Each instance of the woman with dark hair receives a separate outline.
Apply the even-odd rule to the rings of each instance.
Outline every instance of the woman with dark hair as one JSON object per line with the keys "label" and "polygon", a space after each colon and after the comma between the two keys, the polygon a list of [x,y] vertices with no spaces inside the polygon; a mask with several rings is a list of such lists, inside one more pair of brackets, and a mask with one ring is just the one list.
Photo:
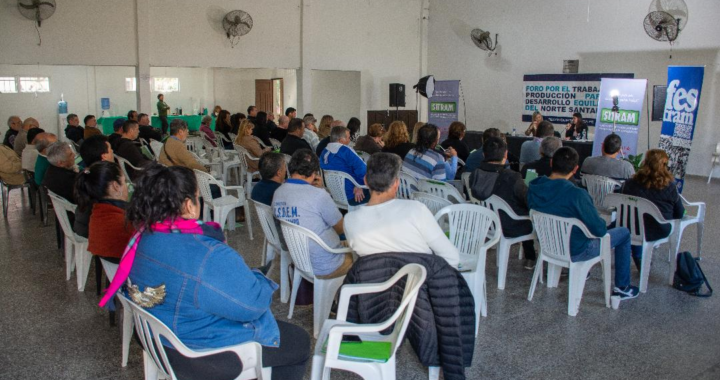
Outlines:
{"label": "woman with dark hair", "polygon": [[381,151],[398,154],[403,161],[407,154],[415,145],[415,144],[409,141],[409,136],[408,129],[405,123],[401,121],[395,121],[390,124],[387,132],[384,137],[384,146]]}
{"label": "woman with dark hair", "polygon": [[266,112],[261,111],[257,113],[254,123],[255,127],[253,131],[253,135],[261,139],[265,147],[272,147],[272,144],[270,140],[270,128],[268,125],[268,120]]}
{"label": "woman with dark hair", "polygon": [[464,161],[466,161],[470,153],[470,150],[467,144],[463,141],[462,141],[465,136],[466,128],[465,124],[458,121],[456,121],[450,124],[448,134],[448,138],[442,142],[441,146],[446,149],[450,148],[450,147],[454,148],[457,153],[458,158]]}
{"label": "woman with dark hair", "polygon": [[350,133],[350,140],[352,143],[356,143],[361,126],[361,122],[358,118],[354,117],[351,117],[346,126],[349,129]]}
{"label": "woman with dark hair", "polygon": [[79,211],[92,210],[89,220],[88,251],[111,262],[118,263],[129,240],[134,232],[133,227],[125,223],[125,210],[127,206],[128,194],[128,189],[125,178],[117,164],[113,162],[99,161],[79,173],[75,182],[75,192]]}
{"label": "woman with dark hair", "polygon": [[[407,172],[417,179],[429,179],[445,181],[454,179],[457,171],[457,152],[451,147],[443,152],[444,154],[435,151],[440,135],[437,126],[430,124],[426,124],[419,129],[417,137],[417,142],[414,148],[410,150],[404,159],[403,170]],[[445,161],[446,157],[450,159],[450,163]]]}
{"label": "woman with dark hair", "polygon": [[246,116],[242,113],[236,113],[231,116],[231,133],[235,135],[238,135],[239,128],[241,124],[246,118]]}
{"label": "woman with dark hair", "polygon": [[[644,161],[636,174],[625,182],[621,191],[621,193],[644,198],[656,205],[666,220],[682,218],[685,212],[683,204],[677,189],[677,185],[672,174],[667,166],[669,159],[666,152],[660,149],[650,149],[646,154]],[[669,236],[671,228],[670,224],[659,224],[650,215],[644,215],[645,231],[646,240],[653,241]],[[640,269],[642,250],[641,246],[631,245],[633,259],[638,269]]]}
{"label": "woman with dark hair", "polygon": [[221,110],[216,120],[215,131],[221,134],[224,138],[223,145],[226,150],[233,150],[234,148],[232,143],[232,139],[229,134],[232,128],[230,124],[231,120],[230,112],[226,110]]}
{"label": "woman with dark hair", "polygon": [[[140,178],[127,211],[127,219],[137,230],[126,249],[115,277],[100,305],[104,305],[127,280],[127,296],[167,325],[185,345],[192,349],[201,350],[224,347],[255,341],[262,345],[263,366],[272,367],[272,379],[302,379],[310,352],[310,337],[303,329],[288,323],[276,321],[270,309],[273,292],[279,287],[260,272],[250,269],[243,260],[243,256],[227,245],[221,227],[216,223],[199,221],[200,205],[197,180],[192,171],[184,167],[153,165],[146,169],[146,173]],[[236,357],[222,354],[194,360],[183,356],[169,346],[163,346],[171,364],[190,368],[189,378],[235,378],[241,369]]]}

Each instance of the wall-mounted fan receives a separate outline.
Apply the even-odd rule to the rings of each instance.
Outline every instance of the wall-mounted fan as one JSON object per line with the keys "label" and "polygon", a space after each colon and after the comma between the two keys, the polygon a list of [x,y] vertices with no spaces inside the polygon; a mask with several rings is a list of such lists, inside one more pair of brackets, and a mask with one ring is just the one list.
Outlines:
{"label": "wall-mounted fan", "polygon": [[[477,28],[471,31],[471,38],[475,45],[481,49],[490,52],[489,56],[494,52],[497,47],[497,42],[498,34],[495,35],[495,39],[494,43],[490,36],[490,32]],[[497,55],[497,53],[494,54]]]}
{"label": "wall-mounted fan", "polygon": [[653,0],[649,8],[648,13],[650,13],[658,11],[668,13],[676,20],[677,24],[678,33],[683,31],[688,20],[688,8],[684,0]]}
{"label": "wall-mounted fan", "polygon": [[251,16],[247,12],[240,10],[234,10],[225,15],[222,21],[222,25],[227,37],[230,41],[233,48],[239,41],[240,37],[250,32],[253,26],[253,21]]}
{"label": "wall-mounted fan", "polygon": [[41,27],[42,21],[51,17],[54,13],[56,9],[56,5],[55,0],[17,0],[17,6],[20,13],[26,18],[35,22],[35,27],[38,34],[39,41],[38,46],[40,46],[42,42],[40,32],[38,28]]}

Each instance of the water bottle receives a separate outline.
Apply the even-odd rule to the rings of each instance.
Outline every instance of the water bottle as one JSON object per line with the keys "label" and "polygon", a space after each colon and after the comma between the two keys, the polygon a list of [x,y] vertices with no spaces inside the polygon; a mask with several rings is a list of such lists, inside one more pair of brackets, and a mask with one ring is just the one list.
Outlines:
{"label": "water bottle", "polygon": [[513,128],[512,132],[512,136],[516,136],[516,128]]}

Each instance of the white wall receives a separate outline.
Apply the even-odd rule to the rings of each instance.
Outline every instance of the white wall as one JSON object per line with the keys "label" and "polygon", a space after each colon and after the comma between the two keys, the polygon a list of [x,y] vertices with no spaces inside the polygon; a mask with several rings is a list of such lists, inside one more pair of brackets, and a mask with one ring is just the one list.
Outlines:
{"label": "white wall", "polygon": [[137,109],[136,92],[125,91],[125,79],[135,77],[135,69],[132,67],[120,67],[98,66],[89,68],[95,72],[95,93],[91,109],[98,118],[102,112],[100,101],[101,98],[109,98],[111,107],[109,111],[112,116],[126,115],[129,110]]}
{"label": "white wall", "polygon": [[[720,2],[685,0],[689,8],[689,22],[675,43],[672,60],[668,59],[669,44],[654,41],[645,34],[642,23],[650,2],[613,0],[594,2],[570,0],[550,0],[539,2],[516,0],[495,1],[485,0],[458,0],[451,2],[431,0],[429,30],[428,72],[440,79],[461,79],[467,104],[467,123],[470,130],[480,130],[493,126],[509,132],[514,126],[520,130],[526,126],[520,121],[522,109],[522,79],[524,74],[543,73],[561,73],[563,59],[580,59],[580,72],[633,72],[636,78],[647,78],[651,89],[654,84],[667,84],[667,65],[706,65],[703,92],[688,173],[706,175],[709,170],[709,155],[720,137],[717,126],[720,120],[720,71],[718,67],[720,43],[716,36],[720,33],[720,25],[715,18],[720,12]],[[469,38],[470,30],[478,27],[499,34],[500,48],[497,56],[491,56],[477,48]],[[660,123],[651,123],[650,148],[657,146]],[[638,148],[647,147],[646,124],[642,122]]]}
{"label": "white wall", "polygon": [[292,107],[297,108],[297,77],[295,69],[230,69],[218,68],[213,70],[214,76],[214,92],[215,104],[234,113],[240,112],[246,114],[247,107],[255,104],[255,79],[267,79],[282,78],[284,90],[283,97],[283,104],[285,108]]}
{"label": "white wall", "polygon": [[313,109],[316,119],[320,120],[321,116],[327,114],[331,115],[337,120],[341,120],[347,123],[351,117],[357,117],[360,115],[361,91],[361,73],[357,71],[344,71],[312,70],[311,75],[314,105]]}
{"label": "white wall", "polygon": [[[212,112],[212,108],[214,104],[213,90],[213,80],[212,69],[200,68],[172,67],[150,67],[150,73],[151,77],[177,77],[179,81],[179,91],[175,92],[163,93],[165,102],[171,107],[171,112],[175,112],[175,108],[183,108],[183,114],[192,114],[194,110],[200,110],[204,107],[208,107],[208,112]],[[157,114],[157,109],[155,105],[157,101],[157,97],[160,93],[153,90],[152,95],[153,105],[152,112]]]}

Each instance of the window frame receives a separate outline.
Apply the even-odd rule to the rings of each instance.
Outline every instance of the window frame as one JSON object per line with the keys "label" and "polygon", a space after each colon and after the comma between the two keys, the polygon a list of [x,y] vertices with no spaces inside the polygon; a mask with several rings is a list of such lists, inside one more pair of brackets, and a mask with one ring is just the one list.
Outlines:
{"label": "window frame", "polygon": [[[0,90],[0,94],[15,94],[19,93],[18,84],[18,77],[16,76],[4,76],[0,77],[0,82],[4,82],[9,81],[10,78],[14,87],[14,91],[9,92],[1,91]],[[1,89],[4,86],[0,86]]]}
{"label": "window frame", "polygon": [[[41,93],[50,93],[51,91],[50,84],[51,80],[51,76],[16,76],[17,80],[18,93],[24,94]],[[31,91],[23,91],[23,79],[29,79],[34,78],[37,83],[39,79],[47,79],[47,91],[37,91],[39,90]]]}
{"label": "window frame", "polygon": [[[158,93],[165,93],[180,92],[181,90],[180,82],[179,81],[179,77],[152,77],[152,91]],[[163,80],[170,79],[174,79],[177,83],[176,88],[175,90],[166,88],[165,86],[159,90],[157,86],[158,82],[163,82],[165,81],[158,81],[159,79]]]}

